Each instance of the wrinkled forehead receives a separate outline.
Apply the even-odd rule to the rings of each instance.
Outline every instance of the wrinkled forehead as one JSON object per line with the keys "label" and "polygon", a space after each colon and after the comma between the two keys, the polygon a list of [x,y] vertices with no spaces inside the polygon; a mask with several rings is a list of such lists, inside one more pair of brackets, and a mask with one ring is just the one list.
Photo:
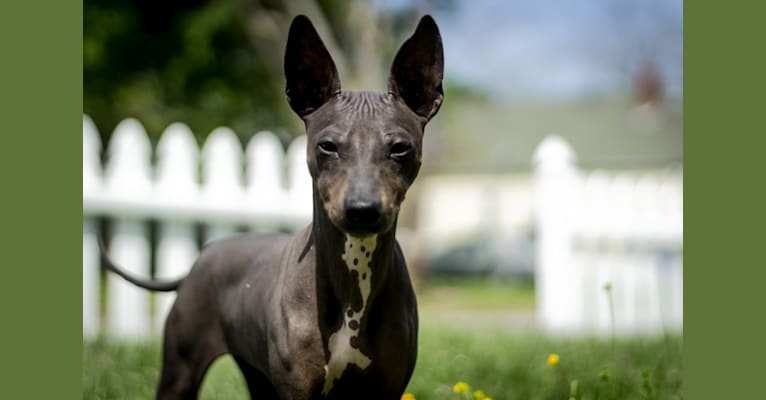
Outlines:
{"label": "wrinkled forehead", "polygon": [[306,118],[309,135],[329,130],[336,134],[344,135],[356,132],[401,133],[416,135],[422,134],[423,120],[390,94],[386,93],[360,91],[358,92],[343,92],[329,101],[319,109]]}

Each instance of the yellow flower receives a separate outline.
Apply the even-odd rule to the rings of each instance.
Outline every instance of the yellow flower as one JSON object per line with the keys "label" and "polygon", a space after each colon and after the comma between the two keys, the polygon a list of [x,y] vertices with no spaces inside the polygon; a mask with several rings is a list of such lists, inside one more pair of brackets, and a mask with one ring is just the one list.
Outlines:
{"label": "yellow flower", "polygon": [[558,364],[560,360],[559,354],[553,353],[549,355],[547,359],[547,364],[551,366],[554,366]]}
{"label": "yellow flower", "polygon": [[486,399],[485,393],[481,390],[476,390],[473,395],[474,399],[477,400],[482,400]]}
{"label": "yellow flower", "polygon": [[484,397],[483,400],[492,400],[492,398],[490,397]]}
{"label": "yellow flower", "polygon": [[469,390],[469,386],[467,383],[463,382],[457,382],[453,387],[453,392],[458,393],[463,393],[468,391]]}
{"label": "yellow flower", "polygon": [[416,400],[415,396],[411,393],[404,393],[401,398],[401,400]]}

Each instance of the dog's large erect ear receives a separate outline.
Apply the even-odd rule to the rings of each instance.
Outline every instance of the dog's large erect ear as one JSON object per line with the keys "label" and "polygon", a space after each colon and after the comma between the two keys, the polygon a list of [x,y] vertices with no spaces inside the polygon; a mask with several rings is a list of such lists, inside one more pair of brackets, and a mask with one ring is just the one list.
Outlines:
{"label": "dog's large erect ear", "polygon": [[286,81],[286,93],[290,106],[299,116],[303,117],[320,107],[333,96],[339,93],[341,88],[336,67],[329,53],[311,22],[305,15],[299,15],[294,18],[290,27],[285,53],[284,66]]}
{"label": "dog's large erect ear", "polygon": [[400,48],[393,62],[389,79],[389,91],[400,98],[416,113],[428,119],[432,118],[437,112],[443,100],[442,82],[444,63],[442,42],[438,28],[432,17],[425,15],[420,21],[414,33]]}

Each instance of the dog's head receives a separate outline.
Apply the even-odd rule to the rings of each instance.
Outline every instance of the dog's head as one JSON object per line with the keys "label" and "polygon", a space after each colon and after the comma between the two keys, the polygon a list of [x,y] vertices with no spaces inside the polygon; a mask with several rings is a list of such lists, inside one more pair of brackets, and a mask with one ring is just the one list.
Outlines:
{"label": "dog's head", "polygon": [[391,68],[387,93],[357,92],[343,92],[334,62],[310,21],[303,15],[294,19],[290,28],[285,57],[286,93],[290,106],[304,120],[308,138],[307,160],[316,191],[332,223],[346,233],[360,237],[389,231],[393,227],[406,191],[417,175],[421,162],[421,144],[425,125],[437,112],[442,102],[443,50],[438,27],[429,15],[421,19],[414,33],[401,47],[396,55]]}

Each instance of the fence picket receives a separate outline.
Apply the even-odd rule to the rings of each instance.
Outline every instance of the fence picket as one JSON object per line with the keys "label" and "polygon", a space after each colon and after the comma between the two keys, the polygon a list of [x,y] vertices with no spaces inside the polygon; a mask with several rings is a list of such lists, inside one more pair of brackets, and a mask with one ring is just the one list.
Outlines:
{"label": "fence picket", "polygon": [[[247,188],[246,193],[248,205],[255,210],[266,213],[278,213],[283,206],[285,197],[285,191],[282,177],[284,169],[284,151],[280,142],[275,135],[267,131],[262,131],[253,136],[246,147],[247,165]],[[256,230],[270,230],[276,227],[266,221],[257,221],[251,226]]]}
{"label": "fence picket", "polygon": [[[165,130],[157,146],[158,157],[156,188],[159,198],[171,201],[175,204],[187,202],[197,203],[199,194],[197,168],[199,160],[197,146],[191,130],[183,123],[173,123]],[[198,253],[193,223],[189,220],[176,218],[162,221],[158,229],[156,264],[157,271],[156,277],[160,279],[173,279],[184,276],[188,273]],[[166,317],[176,297],[176,292],[156,294],[157,307],[154,317],[154,327],[157,332],[161,331]]]}
{"label": "fence picket", "polygon": [[304,135],[293,140],[289,146],[287,151],[288,167],[288,187],[289,199],[287,203],[300,214],[310,216],[312,212],[312,190],[313,184],[308,169],[306,158],[306,154],[307,137]]}
{"label": "fence picket", "polygon": [[[202,149],[203,167],[203,175],[204,179],[202,193],[205,200],[221,213],[238,208],[243,206],[242,163],[242,148],[235,134],[230,128],[220,127],[214,130],[207,139]],[[233,223],[225,221],[218,221],[213,223],[207,228],[204,241],[208,242],[230,236],[236,232],[236,227]]]}
{"label": "fence picket", "polygon": [[[615,276],[611,257],[609,253],[602,250],[595,255],[596,279],[597,279],[596,292],[590,295],[597,295],[597,307],[595,321],[594,323],[598,332],[604,334],[610,334],[613,326],[617,323],[616,319],[615,290]],[[612,288],[606,291],[607,284]]]}
{"label": "fence picket", "polygon": [[101,164],[100,158],[102,145],[100,139],[97,129],[90,118],[87,116],[83,116],[83,191],[86,193],[96,192],[100,188],[102,183]]}
{"label": "fence picket", "polygon": [[[108,149],[109,160],[105,176],[107,189],[112,193],[128,199],[144,199],[152,196],[150,161],[151,151],[150,143],[142,125],[136,119],[125,119],[117,126]],[[126,282],[117,276],[109,274],[109,320],[108,330],[111,335],[126,339],[137,339],[147,336],[150,324],[149,293]],[[141,277],[150,277],[150,252],[147,225],[136,217],[122,216],[115,223],[110,249],[110,255],[115,262],[131,274]]]}
{"label": "fence picket", "polygon": [[[97,245],[95,220],[91,217],[84,215],[83,226],[83,267],[82,271],[83,289],[82,309],[83,317],[83,337],[94,338],[99,332],[100,319],[99,306],[99,284],[100,278],[98,249]],[[83,115],[83,193],[90,194],[97,191],[101,186],[101,170],[100,161],[101,145],[98,133],[95,126],[89,117]]]}

